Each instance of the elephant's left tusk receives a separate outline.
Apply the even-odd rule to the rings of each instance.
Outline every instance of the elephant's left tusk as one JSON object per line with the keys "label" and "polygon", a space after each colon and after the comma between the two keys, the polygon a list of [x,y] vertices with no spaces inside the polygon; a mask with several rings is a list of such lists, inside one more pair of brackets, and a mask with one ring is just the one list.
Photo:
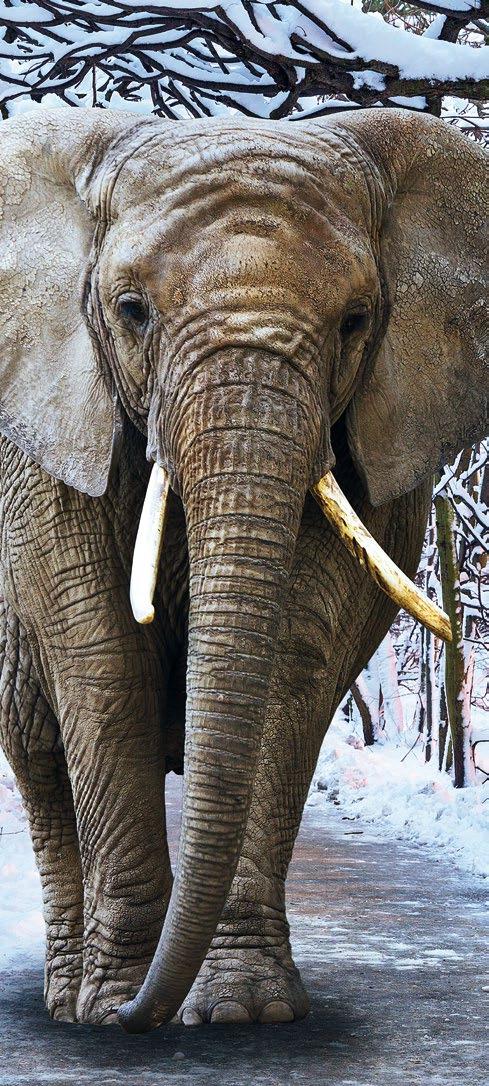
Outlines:
{"label": "elephant's left tusk", "polygon": [[422,593],[417,587],[396,565],[370,534],[358,517],[331,473],[327,473],[311,490],[322,510],[350,552],[370,575],[376,583],[398,606],[406,610],[435,634],[446,641],[452,641],[452,633],[449,617]]}
{"label": "elephant's left tusk", "polygon": [[153,622],[154,612],[153,599],[163,539],[165,515],[169,488],[168,476],[163,468],[154,463],[143,504],[134,550],[130,588],[130,600],[135,620],[142,625]]}

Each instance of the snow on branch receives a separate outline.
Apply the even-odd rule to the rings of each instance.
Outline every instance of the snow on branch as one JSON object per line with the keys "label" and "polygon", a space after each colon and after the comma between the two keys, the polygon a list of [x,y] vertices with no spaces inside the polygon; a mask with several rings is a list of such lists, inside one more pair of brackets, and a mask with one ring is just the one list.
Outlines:
{"label": "snow on branch", "polygon": [[330,99],[312,107],[315,114],[353,105],[398,104],[429,110],[431,100],[446,94],[480,99],[489,98],[489,66],[487,50],[456,41],[459,31],[487,15],[487,0],[424,0],[417,6],[437,16],[421,36],[382,18],[379,10],[368,12],[344,0],[303,0],[265,3],[246,0],[187,0],[142,3],[135,0],[6,0],[0,4],[0,108],[8,116],[20,97],[40,101],[52,94],[69,104],[130,105],[171,117],[212,115],[233,107],[250,116],[282,117],[311,111],[311,101],[323,96]]}

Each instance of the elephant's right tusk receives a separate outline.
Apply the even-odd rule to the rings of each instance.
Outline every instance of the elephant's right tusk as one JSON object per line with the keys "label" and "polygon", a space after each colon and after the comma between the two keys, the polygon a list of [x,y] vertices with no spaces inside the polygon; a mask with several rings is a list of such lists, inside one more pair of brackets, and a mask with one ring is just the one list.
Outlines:
{"label": "elephant's right tusk", "polygon": [[312,488],[312,492],[322,510],[350,552],[384,592],[399,606],[406,610],[435,634],[446,641],[452,641],[450,618],[422,593],[418,588],[399,568],[373,538],[355,512],[331,473],[328,473]]}
{"label": "elephant's right tusk", "polygon": [[163,539],[165,517],[169,487],[168,477],[164,469],[155,463],[152,470],[143,505],[134,549],[130,588],[130,600],[135,620],[142,625],[153,622],[154,612],[153,599]]}

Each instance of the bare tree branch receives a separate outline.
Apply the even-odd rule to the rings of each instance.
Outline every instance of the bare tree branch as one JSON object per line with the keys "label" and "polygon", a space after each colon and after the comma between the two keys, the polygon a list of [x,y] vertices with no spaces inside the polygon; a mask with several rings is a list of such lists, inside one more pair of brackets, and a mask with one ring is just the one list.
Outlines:
{"label": "bare tree branch", "polygon": [[7,114],[17,98],[30,97],[39,100],[53,94],[72,103],[107,105],[115,96],[167,116],[210,115],[232,108],[252,116],[280,117],[311,110],[317,97],[335,96],[337,102],[332,106],[323,101],[323,113],[340,106],[398,105],[438,112],[442,95],[489,100],[489,67],[486,50],[456,40],[463,28],[485,20],[489,12],[488,0],[423,0],[416,6],[437,16],[421,36],[381,18],[378,11],[364,11],[341,0],[297,0],[293,3],[211,0],[144,4],[135,0],[5,0],[0,7],[0,105]]}

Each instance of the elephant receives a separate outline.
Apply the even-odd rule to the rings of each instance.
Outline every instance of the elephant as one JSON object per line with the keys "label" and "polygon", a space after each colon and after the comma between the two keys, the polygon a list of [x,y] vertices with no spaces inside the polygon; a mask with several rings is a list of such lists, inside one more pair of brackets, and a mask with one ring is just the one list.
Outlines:
{"label": "elephant", "polygon": [[[45,1001],[53,1019],[121,1025],[140,1033],[168,1022],[287,1022],[307,1014],[308,997],[291,952],[284,883],[318,753],[333,713],[387,631],[399,607],[355,533],[347,551],[339,529],[346,517],[325,517],[328,479],[388,559],[408,578],[416,573],[430,504],[433,472],[487,431],[486,275],[481,234],[487,223],[487,159],[480,147],[435,117],[392,107],[350,110],[320,119],[270,121],[231,117],[175,121],[99,109],[37,109],[1,123],[0,200],[0,477],[2,612],[1,741],[23,796],[42,884],[46,927]],[[170,770],[184,776],[181,840],[174,876],[166,843],[164,781]]]}

